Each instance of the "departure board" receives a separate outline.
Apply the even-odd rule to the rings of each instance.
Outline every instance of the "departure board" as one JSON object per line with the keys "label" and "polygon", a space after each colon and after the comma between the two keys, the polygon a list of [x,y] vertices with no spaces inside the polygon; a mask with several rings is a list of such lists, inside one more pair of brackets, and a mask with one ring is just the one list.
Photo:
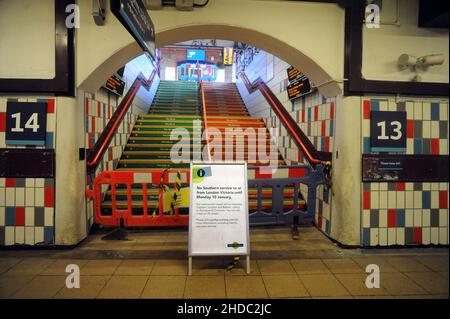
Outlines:
{"label": "departure board", "polygon": [[125,83],[120,76],[121,75],[115,74],[113,74],[107,81],[103,88],[105,88],[111,92],[118,95],[123,95],[124,87],[125,87]]}
{"label": "departure board", "polygon": [[311,87],[309,79],[304,75],[301,72],[300,75],[296,77],[293,81],[290,82],[286,89],[288,94],[288,98],[291,100],[299,97],[303,95],[311,92]]}
{"label": "departure board", "polygon": [[297,69],[291,66],[287,69],[287,73],[289,82],[290,82],[297,78],[297,77],[301,75],[301,72]]}

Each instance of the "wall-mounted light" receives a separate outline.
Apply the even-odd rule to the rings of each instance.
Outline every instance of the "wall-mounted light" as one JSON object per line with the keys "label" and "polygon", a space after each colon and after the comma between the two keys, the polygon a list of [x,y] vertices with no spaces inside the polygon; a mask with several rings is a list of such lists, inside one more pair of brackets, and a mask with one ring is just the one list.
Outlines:
{"label": "wall-mounted light", "polygon": [[414,56],[407,54],[402,54],[398,59],[398,66],[400,70],[404,70],[410,68],[414,73],[415,71],[415,76],[410,80],[415,81],[420,81],[421,77],[417,74],[419,69],[425,71],[427,70],[429,66],[443,65],[445,58],[443,54],[432,54],[423,56],[418,58]]}

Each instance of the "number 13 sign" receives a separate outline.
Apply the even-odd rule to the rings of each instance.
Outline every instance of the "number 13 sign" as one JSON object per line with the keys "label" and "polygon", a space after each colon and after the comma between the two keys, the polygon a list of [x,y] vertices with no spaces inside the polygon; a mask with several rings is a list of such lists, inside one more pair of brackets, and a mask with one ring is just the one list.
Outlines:
{"label": "number 13 sign", "polygon": [[406,112],[388,111],[371,111],[371,130],[370,132],[371,136],[370,140],[371,146],[371,150],[374,152],[406,152]]}
{"label": "number 13 sign", "polygon": [[46,122],[47,102],[7,102],[6,121],[6,144],[11,145],[45,145],[46,135]]}

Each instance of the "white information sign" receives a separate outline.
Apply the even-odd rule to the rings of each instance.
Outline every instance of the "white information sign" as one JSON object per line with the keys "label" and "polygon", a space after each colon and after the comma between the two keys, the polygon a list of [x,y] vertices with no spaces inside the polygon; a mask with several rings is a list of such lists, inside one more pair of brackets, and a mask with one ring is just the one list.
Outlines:
{"label": "white information sign", "polygon": [[197,163],[193,162],[189,171],[191,175],[190,196],[189,241],[189,256],[228,255],[249,255],[249,225],[247,179],[247,167],[245,162],[239,163]]}

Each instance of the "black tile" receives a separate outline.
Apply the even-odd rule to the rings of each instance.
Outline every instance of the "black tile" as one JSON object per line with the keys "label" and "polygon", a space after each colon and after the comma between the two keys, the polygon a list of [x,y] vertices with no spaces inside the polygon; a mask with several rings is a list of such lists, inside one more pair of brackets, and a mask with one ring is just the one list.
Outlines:
{"label": "black tile", "polygon": [[379,226],[379,210],[375,209],[377,210],[370,210],[370,227],[373,228],[378,228]]}
{"label": "black tile", "polygon": [[439,209],[431,209],[430,218],[430,226],[433,227],[439,227]]}
{"label": "black tile", "polygon": [[35,207],[35,226],[44,226],[44,207]]}

